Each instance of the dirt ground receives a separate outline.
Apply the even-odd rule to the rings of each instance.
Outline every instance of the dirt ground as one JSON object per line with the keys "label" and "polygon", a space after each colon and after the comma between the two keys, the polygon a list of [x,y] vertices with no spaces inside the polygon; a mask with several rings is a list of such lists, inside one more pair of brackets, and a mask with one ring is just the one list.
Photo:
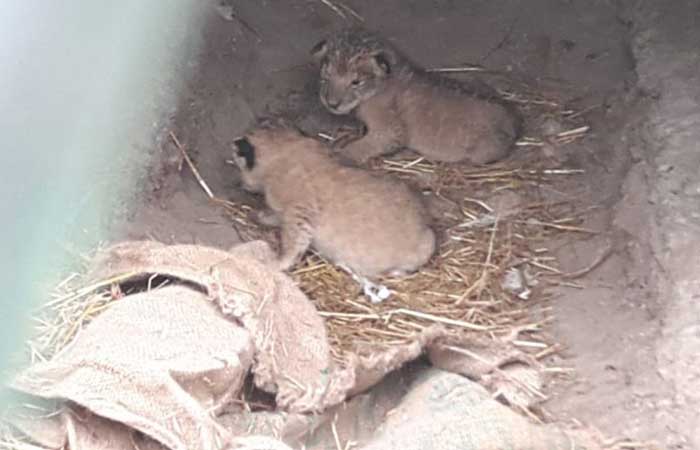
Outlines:
{"label": "dirt ground", "polygon": [[[555,242],[563,271],[575,271],[587,266],[609,248],[610,256],[584,279],[578,280],[584,288],[561,288],[553,302],[556,319],[549,331],[562,346],[559,364],[577,370],[573,380],[559,382],[550,387],[551,400],[544,407],[551,414],[589,423],[614,436],[657,441],[670,448],[693,448],[684,431],[673,426],[673,389],[658,369],[657,354],[665,309],[655,290],[658,283],[646,265],[636,263],[655,259],[643,236],[630,231],[638,219],[649,179],[633,170],[642,158],[635,149],[643,145],[647,114],[657,97],[640,83],[635,54],[636,13],[613,1],[541,0],[522,2],[502,0],[385,0],[381,2],[344,1],[359,14],[367,26],[382,32],[422,66],[439,67],[478,64],[527,82],[543,94],[561,100],[580,113],[592,130],[585,139],[546,153],[536,147],[519,148],[520,158],[553,159],[570,168],[585,169],[585,175],[544,196],[575,199],[591,207],[584,226],[601,232],[593,238],[572,242]],[[314,93],[316,74],[307,52],[325,34],[352,21],[337,14],[323,2],[314,0],[267,1],[247,0],[219,6],[202,32],[205,44],[196,62],[200,68],[187,84],[171,129],[197,163],[203,177],[217,196],[235,200],[248,198],[239,190],[234,168],[227,163],[231,150],[230,143],[250,125],[255,116],[272,111],[284,111],[308,130],[316,131],[340,125],[344,120],[323,112]],[[160,150],[159,162],[151,170],[150,184],[144,191],[144,202],[131,216],[125,233],[132,238],[152,238],[165,242],[201,243],[226,248],[240,240],[229,219],[211,205],[187,167],[177,170],[181,160],[176,148],[166,139]],[[233,17],[226,15],[228,5],[233,8]]]}

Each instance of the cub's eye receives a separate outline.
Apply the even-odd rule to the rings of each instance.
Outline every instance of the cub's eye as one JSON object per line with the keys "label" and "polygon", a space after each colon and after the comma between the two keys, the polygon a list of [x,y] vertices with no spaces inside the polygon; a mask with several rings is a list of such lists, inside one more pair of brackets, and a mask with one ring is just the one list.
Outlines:
{"label": "cub's eye", "polygon": [[360,79],[356,79],[351,82],[351,84],[352,86],[357,87],[363,85],[365,82],[365,80]]}

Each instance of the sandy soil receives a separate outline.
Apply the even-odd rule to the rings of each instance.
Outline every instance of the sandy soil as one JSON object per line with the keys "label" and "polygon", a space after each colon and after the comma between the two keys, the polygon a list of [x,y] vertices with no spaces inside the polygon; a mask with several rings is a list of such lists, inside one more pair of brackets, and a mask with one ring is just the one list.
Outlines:
{"label": "sandy soil", "polygon": [[[552,243],[558,247],[563,271],[581,270],[608,248],[612,256],[580,282],[585,289],[561,289],[553,303],[557,319],[549,332],[563,345],[560,364],[576,368],[576,379],[551,386],[552,400],[544,406],[550,413],[594,424],[610,434],[644,440],[653,439],[682,449],[682,443],[658,416],[668,392],[654,362],[662,308],[653,290],[649,272],[633,262],[654,257],[623,224],[637,221],[635,202],[644,202],[645,178],[627,175],[639,158],[631,149],[653,97],[638,87],[633,54],[633,25],[630,13],[611,1],[558,0],[516,1],[394,0],[367,2],[346,0],[371,28],[377,29],[403,48],[414,60],[427,67],[479,64],[529,81],[543,93],[560,98],[582,113],[592,131],[585,140],[554,150],[553,157],[569,167],[585,169],[585,176],[545,195],[575,198],[592,207],[584,225],[601,233],[586,241]],[[309,130],[333,128],[345,122],[322,111],[314,93],[315,73],[307,52],[326,33],[348,22],[320,1],[294,0],[283,2],[249,0],[235,2],[233,19],[214,13],[203,31],[205,45],[198,59],[199,71],[189,82],[171,128],[198,164],[203,177],[218,196],[231,199],[247,198],[238,187],[235,171],[228,163],[231,141],[242,133],[256,115],[283,109]],[[212,206],[186,167],[178,170],[181,161],[176,148],[166,140],[145,192],[144,203],[130,218],[126,234],[133,238],[153,238],[166,242],[194,242],[226,248],[240,239],[228,219]],[[524,158],[543,158],[540,149],[519,150]],[[615,207],[624,198],[625,209]]]}

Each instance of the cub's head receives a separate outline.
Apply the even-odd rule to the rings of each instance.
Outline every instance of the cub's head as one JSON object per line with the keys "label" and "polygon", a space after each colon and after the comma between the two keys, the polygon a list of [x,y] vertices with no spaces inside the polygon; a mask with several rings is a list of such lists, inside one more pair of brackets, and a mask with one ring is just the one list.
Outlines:
{"label": "cub's head", "polygon": [[311,53],[320,66],[320,100],[329,111],[335,114],[347,114],[364,101],[370,98],[382,89],[382,85],[391,77],[396,59],[396,53],[377,36],[367,31],[349,28],[319,42],[312,48]]}
{"label": "cub's head", "polygon": [[267,178],[271,175],[280,159],[289,156],[289,150],[302,136],[300,132],[285,120],[270,118],[264,118],[259,121],[254,128],[244,136],[239,138],[234,141],[233,161],[240,171],[243,188],[251,192],[260,192],[264,190]]}

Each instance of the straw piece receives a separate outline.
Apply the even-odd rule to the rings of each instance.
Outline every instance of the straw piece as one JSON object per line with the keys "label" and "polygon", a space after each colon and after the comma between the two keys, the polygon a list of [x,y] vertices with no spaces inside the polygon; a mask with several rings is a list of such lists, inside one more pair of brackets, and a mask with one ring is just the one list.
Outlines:
{"label": "straw piece", "polygon": [[194,175],[198,182],[210,199],[214,199],[214,194],[204,180],[183,146],[172,131],[169,134],[169,135],[176,146],[180,151],[184,159],[187,163]]}
{"label": "straw piece", "polygon": [[320,0],[322,4],[323,4],[329,8],[339,16],[345,20],[348,20],[348,15],[354,19],[360,22],[364,22],[364,18],[351,8],[339,1],[333,2],[329,0]]}
{"label": "straw piece", "polygon": [[466,65],[468,66],[457,67],[453,67],[433,68],[427,69],[427,72],[442,73],[453,73],[476,72],[485,72],[486,70],[484,67],[476,65]]}

